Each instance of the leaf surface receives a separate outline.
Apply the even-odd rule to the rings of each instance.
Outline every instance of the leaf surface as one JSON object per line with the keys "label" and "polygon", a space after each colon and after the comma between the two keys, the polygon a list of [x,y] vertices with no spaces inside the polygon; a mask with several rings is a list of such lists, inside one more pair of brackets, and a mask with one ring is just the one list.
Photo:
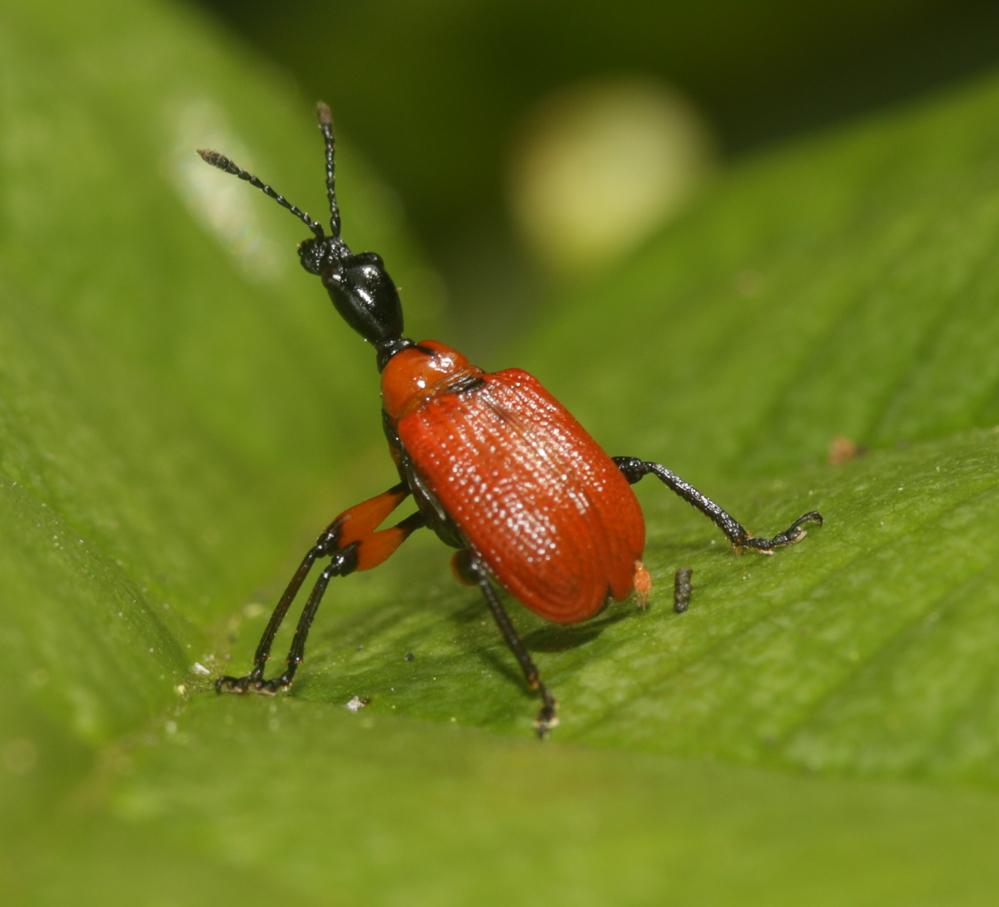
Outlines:
{"label": "leaf surface", "polygon": [[[710,524],[659,487],[642,485],[655,596],[647,614],[625,604],[582,627],[555,628],[518,609],[513,616],[561,703],[563,724],[545,747],[529,737],[535,706],[476,594],[451,582],[444,547],[418,536],[379,572],[335,582],[317,621],[294,694],[275,700],[214,697],[206,674],[246,666],[273,601],[311,537],[340,509],[393,483],[382,447],[371,353],[337,321],[295,263],[296,224],[268,202],[197,162],[193,147],[216,146],[319,211],[319,147],[300,98],[188,10],[132,3],[110,29],[83,12],[7,11],[0,39],[5,80],[0,333],[0,638],[13,687],[0,702],[0,792],[6,835],[0,865],[7,903],[51,903],[86,889],[106,903],[509,903],[513,898],[580,903],[986,904],[995,889],[999,728],[999,432],[999,263],[999,82],[990,79],[759,159],[722,176],[694,210],[603,283],[569,293],[504,363],[529,366],[611,450],[665,461],[763,534],[816,507],[828,522],[778,557],[734,556]],[[435,295],[383,190],[358,160],[342,139],[343,205],[352,242],[383,251],[405,293],[414,335],[433,330]],[[694,603],[685,615],[671,613],[672,571],[694,567]],[[826,454],[837,435],[861,445],[861,456],[832,466]],[[356,694],[372,700],[358,715],[342,708]]]}

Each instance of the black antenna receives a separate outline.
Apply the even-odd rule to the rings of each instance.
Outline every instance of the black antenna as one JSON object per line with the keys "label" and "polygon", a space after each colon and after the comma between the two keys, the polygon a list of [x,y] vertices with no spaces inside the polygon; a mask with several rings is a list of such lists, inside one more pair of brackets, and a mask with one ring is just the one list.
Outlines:
{"label": "black antenna", "polygon": [[331,112],[329,106],[320,100],[317,104],[317,115],[319,126],[324,138],[326,161],[326,182],[330,213],[330,219],[331,235],[335,238],[339,238],[341,233],[341,219],[335,191],[335,166],[334,161],[335,145]]}
{"label": "black antenna", "polygon": [[[325,236],[322,226],[308,214],[290,202],[268,185],[252,174],[239,167],[227,157],[215,151],[204,149],[198,149],[198,153],[205,162],[219,169],[236,176],[262,191],[305,223],[318,239],[323,240]],[[328,180],[332,180],[331,164],[328,164]],[[339,222],[337,218],[337,231],[334,235],[339,235]],[[329,160],[331,152],[328,145],[327,155]]]}

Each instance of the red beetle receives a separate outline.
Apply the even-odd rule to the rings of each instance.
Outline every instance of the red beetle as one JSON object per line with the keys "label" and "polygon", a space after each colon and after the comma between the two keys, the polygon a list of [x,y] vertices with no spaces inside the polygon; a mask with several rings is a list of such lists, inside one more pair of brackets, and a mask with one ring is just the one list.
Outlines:
{"label": "red beetle", "polygon": [[[341,238],[341,221],[335,192],[334,143],[329,107],[318,104],[318,119],[325,146],[330,232],[259,179],[217,152],[200,150],[203,160],[250,183],[297,216],[314,234],[297,249],[304,269],[320,278],[340,316],[375,348],[381,377],[384,430],[401,481],[387,491],[339,514],[310,548],[277,605],[259,643],[249,675],[219,677],[217,691],[275,693],[289,686],[302,659],[308,631],[330,579],[375,567],[387,559],[414,530],[426,526],[457,551],[453,563],[458,577],[479,587],[504,638],[543,704],[534,724],[541,737],[558,722],[556,704],[501,603],[495,583],[546,620],[567,624],[587,620],[610,602],[634,594],[644,608],[652,583],[641,560],[645,541],[644,515],[630,486],[649,473],[715,522],[737,550],[746,548],[768,554],[805,536],[803,523],[823,523],[819,512],[807,512],[773,538],[754,538],[723,509],[662,465],[630,457],[609,457],[572,415],[529,374],[516,368],[490,374],[471,364],[461,353],[436,341],[415,342],[405,337],[399,294],[377,253],[353,253]],[[266,680],[263,674],[276,633],[315,560],[330,559],[315,583],[299,621],[283,674]],[[418,510],[389,529],[377,528],[409,494]]]}

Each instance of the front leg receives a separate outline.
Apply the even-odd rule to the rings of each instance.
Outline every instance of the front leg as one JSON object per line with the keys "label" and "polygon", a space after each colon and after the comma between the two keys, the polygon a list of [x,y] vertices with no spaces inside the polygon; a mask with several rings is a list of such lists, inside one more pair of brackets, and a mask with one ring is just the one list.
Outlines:
{"label": "front leg", "polygon": [[[413,514],[389,529],[375,531],[377,527],[409,494],[408,487],[400,483],[382,494],[356,505],[340,514],[324,531],[306,554],[276,606],[259,642],[250,673],[243,676],[224,676],[217,679],[215,685],[218,692],[273,694],[289,686],[304,656],[305,644],[311,624],[330,580],[336,576],[345,576],[355,571],[371,569],[386,560],[414,530],[426,524],[421,514]],[[315,561],[327,557],[331,559],[318,578],[300,617],[287,659],[286,669],[276,677],[265,679],[264,672],[276,634],[288,611]]]}
{"label": "front leg", "polygon": [[728,538],[736,550],[746,548],[770,555],[776,549],[796,543],[806,536],[803,526],[808,523],[823,524],[823,517],[816,511],[809,511],[800,516],[785,530],[770,538],[754,537],[734,518],[720,506],[663,465],[633,457],[613,457],[614,461],[630,484],[634,484],[647,475],[652,474],[671,490],[711,519]]}

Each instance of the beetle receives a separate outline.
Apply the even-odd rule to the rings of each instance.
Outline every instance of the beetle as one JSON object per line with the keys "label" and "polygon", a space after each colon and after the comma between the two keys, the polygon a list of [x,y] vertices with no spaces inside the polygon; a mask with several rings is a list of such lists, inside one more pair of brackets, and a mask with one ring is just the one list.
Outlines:
{"label": "beetle", "polygon": [[[316,112],[324,144],[329,230],[265,183],[217,151],[198,150],[205,162],[250,184],[296,216],[314,234],[297,247],[302,268],[322,281],[338,314],[374,348],[381,381],[382,423],[399,481],[389,489],[338,514],[309,548],[278,602],[258,644],[249,674],[217,678],[218,692],[274,694],[290,686],[303,659],[308,632],[331,579],[381,565],[416,529],[428,528],[456,552],[451,563],[457,578],[478,588],[503,637],[541,703],[534,725],[540,738],[558,723],[557,704],[509,617],[500,596],[499,588],[548,621],[566,625],[591,619],[610,602],[634,594],[640,607],[646,607],[652,579],[641,561],[645,544],[645,520],[631,486],[650,474],[713,521],[736,549],[770,554],[805,537],[804,525],[824,521],[817,511],[806,512],[773,538],[754,537],[727,511],[663,465],[629,456],[610,457],[574,418],[533,376],[517,368],[487,373],[456,350],[435,340],[414,341],[404,335],[402,307],[397,289],[377,252],[354,253],[341,237],[341,218],[335,190],[335,147],[330,107],[320,102]],[[326,561],[303,607],[282,674],[266,678],[265,668],[276,633],[316,561]],[[388,529],[378,527],[411,495],[417,509]]]}

